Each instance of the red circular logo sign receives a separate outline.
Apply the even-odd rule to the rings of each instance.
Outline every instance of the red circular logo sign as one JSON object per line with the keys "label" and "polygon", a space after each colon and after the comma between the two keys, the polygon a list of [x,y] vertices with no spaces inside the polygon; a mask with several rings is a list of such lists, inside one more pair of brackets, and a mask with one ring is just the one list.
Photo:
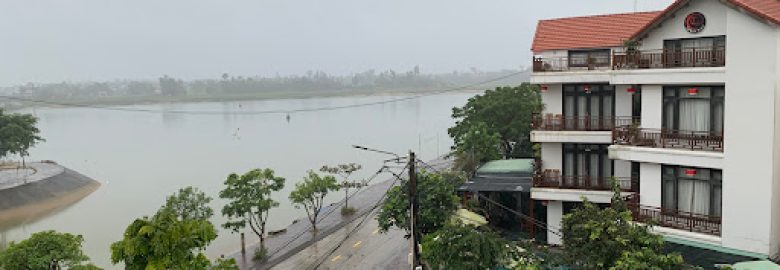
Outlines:
{"label": "red circular logo sign", "polygon": [[686,30],[690,33],[697,33],[701,32],[704,28],[706,24],[706,18],[702,13],[698,12],[694,12],[687,15],[684,21],[684,26]]}

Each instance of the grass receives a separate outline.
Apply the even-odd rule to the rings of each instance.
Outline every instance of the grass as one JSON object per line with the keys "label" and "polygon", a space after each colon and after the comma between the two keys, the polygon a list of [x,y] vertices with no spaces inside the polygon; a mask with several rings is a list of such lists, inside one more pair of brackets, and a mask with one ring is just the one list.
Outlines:
{"label": "grass", "polygon": [[352,207],[345,207],[341,208],[341,214],[346,216],[354,214],[356,211],[356,209]]}
{"label": "grass", "polygon": [[266,260],[267,258],[267,250],[266,248],[261,246],[261,247],[256,248],[252,257],[254,261],[259,261],[261,262]]}

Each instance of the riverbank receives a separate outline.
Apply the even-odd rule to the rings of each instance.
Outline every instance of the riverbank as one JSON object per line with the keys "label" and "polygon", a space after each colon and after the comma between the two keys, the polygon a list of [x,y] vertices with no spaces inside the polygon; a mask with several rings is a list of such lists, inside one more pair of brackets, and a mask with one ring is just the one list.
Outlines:
{"label": "riverbank", "polygon": [[[313,91],[287,91],[265,92],[256,92],[243,94],[209,95],[164,96],[160,95],[140,96],[100,97],[93,99],[47,100],[20,97],[20,100],[31,100],[29,101],[17,101],[6,103],[0,103],[0,107],[10,111],[21,110],[31,108],[49,108],[70,107],[67,105],[77,105],[81,107],[90,106],[126,106],[145,105],[213,102],[255,101],[270,100],[303,99],[346,97],[358,97],[404,95],[414,95],[438,93],[443,89],[431,88],[429,89],[390,89],[368,90],[351,89],[345,90]],[[480,93],[485,90],[469,89],[451,91],[448,93]]]}
{"label": "riverbank", "polygon": [[54,163],[30,163],[30,167],[35,169],[36,173],[29,175],[24,175],[25,180],[17,180],[10,184],[6,181],[6,186],[0,190],[0,228],[7,227],[44,217],[66,208],[84,198],[99,188],[100,184],[96,181],[79,173],[61,166]]}

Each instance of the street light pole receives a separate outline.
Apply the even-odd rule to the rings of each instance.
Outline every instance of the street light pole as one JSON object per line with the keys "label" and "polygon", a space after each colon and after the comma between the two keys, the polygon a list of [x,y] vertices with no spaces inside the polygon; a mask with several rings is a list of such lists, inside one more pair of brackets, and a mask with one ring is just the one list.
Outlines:
{"label": "street light pole", "polygon": [[419,251],[419,235],[416,223],[418,216],[417,184],[416,158],[414,152],[410,151],[409,154],[409,193],[411,206],[410,207],[410,221],[412,252],[412,258],[411,269],[416,270],[420,264],[419,260],[420,256]]}

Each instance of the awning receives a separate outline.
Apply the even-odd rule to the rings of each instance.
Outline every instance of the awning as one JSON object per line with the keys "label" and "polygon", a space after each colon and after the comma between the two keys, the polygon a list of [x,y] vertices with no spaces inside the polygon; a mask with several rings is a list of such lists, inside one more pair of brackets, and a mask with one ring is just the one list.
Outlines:
{"label": "awning", "polygon": [[454,218],[460,219],[464,224],[478,226],[482,226],[488,224],[487,220],[482,216],[466,209],[458,209],[453,217]]}
{"label": "awning", "polygon": [[458,188],[461,191],[470,191],[493,192],[530,192],[532,185],[532,180],[529,176],[524,178],[517,178],[505,179],[502,181],[496,178],[476,179],[472,179],[462,185]]}
{"label": "awning", "polygon": [[738,270],[780,270],[780,266],[770,261],[763,260],[761,261],[757,261],[743,262],[737,263],[732,266],[733,269]]}

